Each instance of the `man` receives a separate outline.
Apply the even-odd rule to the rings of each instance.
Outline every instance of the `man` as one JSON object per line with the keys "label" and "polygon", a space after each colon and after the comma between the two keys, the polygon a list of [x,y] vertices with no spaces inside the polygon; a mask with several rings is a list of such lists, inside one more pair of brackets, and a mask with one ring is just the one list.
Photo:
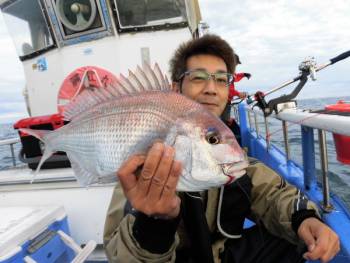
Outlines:
{"label": "man", "polygon": [[[229,96],[228,100],[230,104],[232,100],[235,96],[240,97],[238,98],[243,99],[247,97],[247,93],[245,92],[241,92],[235,89],[235,82],[239,82],[241,80],[245,77],[248,79],[250,79],[251,75],[250,73],[246,73],[242,72],[243,73],[233,73],[233,79],[230,84],[229,87]],[[236,57],[237,64],[241,64],[241,62],[238,55],[236,53],[235,55],[235,59]]]}
{"label": "man", "polygon": [[[337,235],[327,226],[320,221],[315,204],[309,201],[295,188],[287,183],[273,171],[256,160],[251,160],[246,174],[234,183],[218,189],[213,189],[200,193],[176,193],[176,185],[181,173],[181,164],[174,160],[174,149],[157,141],[152,147],[146,156],[135,155],[130,157],[117,172],[123,192],[128,200],[125,206],[120,201],[121,189],[117,187],[112,198],[106,221],[104,237],[106,252],[111,262],[274,262],[303,262],[302,256],[307,259],[320,259],[324,262],[329,261],[339,250],[339,241]],[[214,35],[205,35],[204,37],[185,43],[178,48],[170,63],[172,83],[186,96],[200,103],[218,117],[223,113],[227,103],[230,74],[225,72],[234,72],[236,64],[233,51],[226,41]],[[248,217],[256,222],[256,226],[243,230],[243,221]],[[295,246],[303,240],[308,249],[305,249]],[[223,74],[227,76],[227,85],[221,85]],[[218,83],[216,76],[220,76]]]}

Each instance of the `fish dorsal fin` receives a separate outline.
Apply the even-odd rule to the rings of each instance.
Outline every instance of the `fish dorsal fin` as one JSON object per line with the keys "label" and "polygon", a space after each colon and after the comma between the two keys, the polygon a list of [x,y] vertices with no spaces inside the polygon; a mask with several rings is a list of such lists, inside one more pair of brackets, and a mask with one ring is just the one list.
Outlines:
{"label": "fish dorsal fin", "polygon": [[155,73],[147,63],[145,64],[144,65],[143,69],[146,74],[147,75],[151,77],[149,78],[153,87],[158,90],[162,90],[161,85],[159,82]]}
{"label": "fish dorsal fin", "polygon": [[158,80],[160,81],[160,84],[162,88],[167,87],[164,76],[163,75],[158,64],[156,62],[154,69],[154,71]]}
{"label": "fish dorsal fin", "polygon": [[144,71],[138,66],[135,72],[135,74],[137,77],[141,82],[146,89],[151,89],[152,85]]}
{"label": "fish dorsal fin", "polygon": [[165,75],[165,86],[169,88],[168,89],[172,90],[173,91],[177,92],[172,86],[169,81],[167,75]]}
{"label": "fish dorsal fin", "polygon": [[69,103],[65,107],[63,115],[66,120],[72,120],[77,118],[82,115],[93,107],[99,104],[121,97],[131,95],[136,95],[139,93],[150,91],[168,91],[172,90],[166,75],[164,75],[156,63],[153,70],[147,63],[142,69],[138,66],[135,71],[129,71],[129,76],[125,77],[124,75],[120,74],[118,79],[114,82],[106,87],[94,88],[90,87],[86,89]]}
{"label": "fish dorsal fin", "polygon": [[133,84],[134,85],[136,86],[138,90],[143,91],[147,90],[146,89],[144,86],[135,74],[130,70],[129,71],[129,79]]}

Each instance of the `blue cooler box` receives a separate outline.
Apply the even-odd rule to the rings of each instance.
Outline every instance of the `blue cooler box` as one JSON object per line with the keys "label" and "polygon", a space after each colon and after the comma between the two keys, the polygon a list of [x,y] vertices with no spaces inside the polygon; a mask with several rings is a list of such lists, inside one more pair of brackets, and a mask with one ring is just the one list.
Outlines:
{"label": "blue cooler box", "polygon": [[56,206],[23,207],[17,206],[6,207],[0,206],[0,263],[29,262],[45,262],[49,263],[53,262],[57,263],[59,262],[66,263],[71,261],[75,256],[74,252],[66,243],[62,241],[61,235],[65,234],[69,235],[69,229],[66,214],[62,206]]}

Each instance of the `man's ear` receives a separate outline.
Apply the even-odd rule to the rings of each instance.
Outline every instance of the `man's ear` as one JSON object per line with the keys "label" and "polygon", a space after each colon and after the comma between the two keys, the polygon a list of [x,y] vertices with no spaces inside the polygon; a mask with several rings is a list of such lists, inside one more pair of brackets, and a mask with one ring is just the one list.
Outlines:
{"label": "man's ear", "polygon": [[178,82],[172,82],[172,87],[173,91],[174,91],[178,93],[180,93],[181,89],[180,91],[180,83]]}

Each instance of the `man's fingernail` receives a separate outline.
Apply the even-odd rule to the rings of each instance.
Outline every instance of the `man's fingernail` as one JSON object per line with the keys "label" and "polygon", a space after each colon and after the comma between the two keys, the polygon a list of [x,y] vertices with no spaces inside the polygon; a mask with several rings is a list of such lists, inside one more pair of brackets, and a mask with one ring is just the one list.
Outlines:
{"label": "man's fingernail", "polygon": [[311,253],[315,247],[314,243],[313,245],[312,243],[311,245],[309,245],[308,249]]}
{"label": "man's fingernail", "polygon": [[307,253],[305,253],[304,252],[303,257],[305,260],[309,260],[309,256],[308,258]]}
{"label": "man's fingernail", "polygon": [[164,156],[168,157],[172,157],[174,155],[174,151],[172,147],[167,146],[164,153]]}
{"label": "man's fingernail", "polygon": [[158,142],[154,144],[153,147],[155,150],[161,150],[163,148],[163,144]]}

